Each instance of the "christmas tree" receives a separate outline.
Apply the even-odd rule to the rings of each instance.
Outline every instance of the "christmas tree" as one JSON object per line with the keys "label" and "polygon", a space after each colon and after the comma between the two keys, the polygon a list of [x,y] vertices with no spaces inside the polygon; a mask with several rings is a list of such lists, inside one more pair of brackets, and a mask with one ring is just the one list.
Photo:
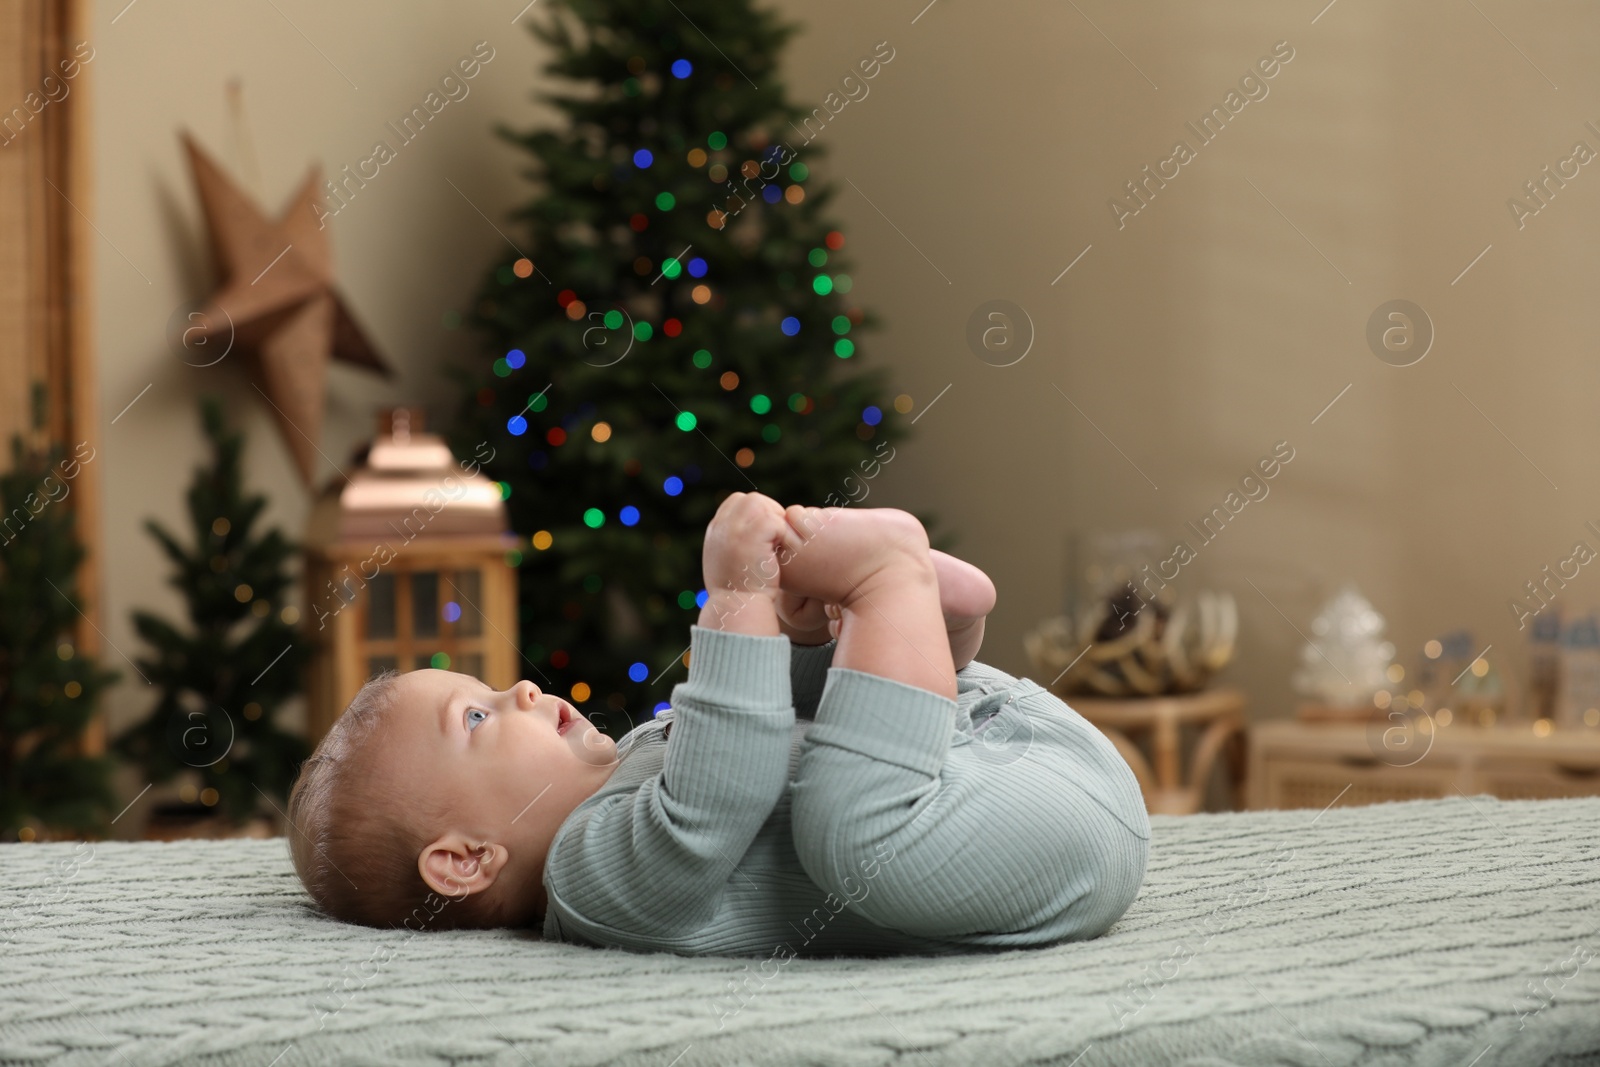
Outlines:
{"label": "christmas tree", "polygon": [[296,548],[275,529],[255,532],[266,498],[245,495],[241,474],[242,436],[228,428],[219,402],[209,398],[201,404],[202,423],[211,448],[210,465],[197,469],[187,496],[188,545],[152,519],[145,524],[173,564],[172,582],[187,604],[188,630],[147,612],[134,612],[135,629],[154,652],[136,663],[161,695],[147,719],[118,739],[119,750],[140,764],[153,781],[165,781],[182,772],[198,772],[200,801],[241,822],[262,806],[262,794],[284,799],[307,749],[304,740],[278,728],[273,717],[282,704],[300,691],[300,675],[309,651],[294,625],[299,611],[282,603],[294,580],[287,566]]}
{"label": "christmas tree", "polygon": [[704,527],[728,492],[756,490],[786,504],[863,504],[902,435],[911,397],[886,401],[884,372],[863,369],[859,337],[876,319],[853,303],[842,231],[824,212],[833,191],[813,175],[821,148],[803,143],[798,125],[812,114],[787,102],[776,69],[781,45],[796,30],[744,0],[569,0],[533,32],[554,51],[548,74],[582,84],[580,92],[542,94],[566,119],[561,128],[499,133],[530,153],[537,192],[515,216],[525,237],[490,269],[467,321],[491,346],[479,367],[462,373],[466,391],[451,439],[460,456],[488,442],[496,452],[486,471],[501,483],[514,527],[533,548],[520,562],[521,623],[527,676],[571,699],[610,731],[659,709],[681,673],[688,631],[703,600],[700,560]]}
{"label": "christmas tree", "polygon": [[55,449],[27,448],[20,437],[14,439],[12,468],[0,478],[0,840],[32,840],[48,829],[87,833],[102,829],[112,801],[106,759],[84,755],[82,735],[92,718],[98,697],[118,676],[77,652],[71,636],[82,610],[76,594],[76,573],[85,553],[76,539],[74,516],[68,497],[82,465],[94,459],[94,448],[82,443],[68,456]]}

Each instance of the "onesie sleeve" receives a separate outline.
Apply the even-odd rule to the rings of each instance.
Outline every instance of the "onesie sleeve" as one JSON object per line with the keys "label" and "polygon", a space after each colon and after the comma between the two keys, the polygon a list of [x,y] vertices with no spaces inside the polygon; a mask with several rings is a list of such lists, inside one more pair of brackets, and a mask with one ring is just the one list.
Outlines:
{"label": "onesie sleeve", "polygon": [[701,927],[714,917],[730,876],[787,787],[794,714],[789,675],[790,648],[787,638],[738,634],[692,625],[689,675],[672,690],[673,727],[660,770],[637,788],[598,795],[578,807],[560,829],[547,862],[545,880],[551,912],[580,919],[583,926],[658,936],[676,936]]}
{"label": "onesie sleeve", "polygon": [[790,666],[791,688],[796,717],[800,719],[814,719],[817,705],[826,683],[828,669],[831,664],[837,644],[836,639],[819,646],[791,645]]}

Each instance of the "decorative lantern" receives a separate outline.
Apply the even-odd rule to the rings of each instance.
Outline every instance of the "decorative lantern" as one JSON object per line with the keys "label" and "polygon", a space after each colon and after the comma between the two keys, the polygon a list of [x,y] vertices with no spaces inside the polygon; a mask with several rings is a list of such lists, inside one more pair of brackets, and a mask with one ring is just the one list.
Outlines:
{"label": "decorative lantern", "polygon": [[314,506],[306,540],[306,630],[314,642],[307,715],[308,740],[316,744],[367,679],[384,669],[446,668],[477,676],[496,688],[507,688],[517,680],[519,654],[514,563],[518,540],[509,532],[500,486],[479,473],[478,465],[494,454],[485,443],[471,459],[457,460],[439,436],[423,433],[421,411],[399,408],[381,414],[377,439],[356,455],[359,465],[332,481]]}

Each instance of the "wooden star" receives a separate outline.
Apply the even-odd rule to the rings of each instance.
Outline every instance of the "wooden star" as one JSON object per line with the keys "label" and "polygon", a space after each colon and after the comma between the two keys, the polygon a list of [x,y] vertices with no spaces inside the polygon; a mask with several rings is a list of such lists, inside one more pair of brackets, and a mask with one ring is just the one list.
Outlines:
{"label": "wooden star", "polygon": [[321,171],[315,164],[278,221],[270,221],[187,133],[182,134],[207,223],[214,258],[225,280],[198,316],[198,330],[206,337],[233,343],[253,356],[259,387],[274,409],[281,431],[306,485],[313,485],[326,402],[325,382],[329,360],[337,359],[392,376],[392,371],[378,354],[335,289],[328,240],[314,207],[320,202]]}

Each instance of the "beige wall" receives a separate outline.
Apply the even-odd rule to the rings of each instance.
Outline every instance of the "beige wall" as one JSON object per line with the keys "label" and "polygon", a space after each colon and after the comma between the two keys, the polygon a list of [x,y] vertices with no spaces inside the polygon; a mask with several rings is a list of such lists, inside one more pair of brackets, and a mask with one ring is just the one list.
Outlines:
{"label": "beige wall", "polygon": [[[1178,589],[1228,588],[1242,606],[1241,647],[1230,676],[1248,690],[1255,715],[1287,714],[1300,639],[1274,606],[1301,627],[1339,578],[1352,577],[1376,603],[1406,657],[1437,632],[1467,625],[1504,668],[1519,671],[1521,646],[1507,602],[1542,566],[1568,554],[1596,500],[1594,237],[1600,206],[1600,167],[1587,166],[1520,232],[1504,202],[1581,138],[1600,150],[1600,78],[1591,59],[1600,18],[1574,0],[1544,5],[1533,20],[1508,3],[1335,4],[1312,23],[1318,3],[935,5],[784,4],[807,27],[786,57],[789,94],[809,108],[885,39],[896,56],[817,139],[856,266],[854,295],[888,323],[865,347],[921,405],[949,384],[869,500],[934,512],[1001,590],[983,658],[1023,673],[1022,633],[1061,604],[1066,531],[1148,525],[1174,540],[1281,439],[1296,458],[1177,581]],[[269,518],[298,531],[306,501],[268,415],[232,360],[202,372],[173,359],[162,338],[169,313],[205,289],[203,231],[175,132],[186,126],[234,173],[246,174],[223,86],[241,77],[263,201],[276,210],[315,159],[332,171],[365,155],[384,127],[480,39],[498,50],[464,102],[453,105],[329,226],[344,292],[401,373],[393,387],[341,368],[332,375],[324,452],[342,460],[380,402],[431,399],[445,382],[438,370],[470,340],[439,328],[441,313],[464,305],[501,240],[445,180],[453,181],[496,223],[529,194],[515,154],[490,137],[491,122],[533,123],[537,43],[510,19],[520,4],[388,5],[177,5],[103,0],[96,13],[97,281],[106,497],[107,636],[135,655],[129,608],[175,606],[142,518],[175,515],[200,442],[192,399],[213,385],[239,395],[251,430],[250,479],[272,496]],[[1177,139],[1281,39],[1296,54],[1226,129],[1119,231],[1106,202]],[[1368,314],[1397,296],[1422,303],[1439,332],[1430,355],[1409,369],[1380,364],[1363,341]],[[1038,330],[1030,355],[1011,368],[980,363],[963,341],[969,313],[992,297],[1023,305]],[[117,723],[143,707],[142,686],[125,685],[112,703]],[[1587,571],[1567,592],[1575,604],[1600,596]],[[1489,243],[1494,247],[1454,286],[1450,282]]]}

